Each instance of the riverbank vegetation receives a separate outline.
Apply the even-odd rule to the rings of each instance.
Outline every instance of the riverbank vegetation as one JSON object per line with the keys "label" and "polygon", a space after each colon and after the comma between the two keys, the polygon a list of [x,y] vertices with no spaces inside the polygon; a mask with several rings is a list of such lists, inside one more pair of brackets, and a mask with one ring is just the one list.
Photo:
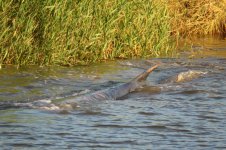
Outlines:
{"label": "riverbank vegetation", "polygon": [[168,4],[168,10],[170,14],[171,20],[171,29],[174,34],[177,34],[181,36],[192,36],[196,35],[200,36],[209,35],[223,35],[223,37],[226,33],[226,0],[169,0],[167,6]]}
{"label": "riverbank vegetation", "polygon": [[71,0],[63,1],[58,0],[54,1],[50,0],[43,1],[29,0],[31,1],[10,0],[8,1],[0,1],[0,64],[8,64],[25,65],[29,64],[46,65],[71,65],[84,64],[112,59],[171,56],[176,48],[176,40],[181,36],[186,36],[194,34],[206,35],[207,34],[225,34],[225,9],[226,7],[224,1],[212,0],[193,1],[185,0],[173,0],[169,1],[159,0],[133,0],[129,1],[125,0],[103,0],[99,1],[91,0],[76,1]]}

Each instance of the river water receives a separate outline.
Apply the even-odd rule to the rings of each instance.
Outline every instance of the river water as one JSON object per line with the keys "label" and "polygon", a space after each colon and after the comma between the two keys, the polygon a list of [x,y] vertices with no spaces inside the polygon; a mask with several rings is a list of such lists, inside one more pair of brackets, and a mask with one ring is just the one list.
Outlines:
{"label": "river water", "polygon": [[[212,49],[206,50],[197,46],[192,53],[185,53],[181,58],[171,59],[150,59],[149,62],[162,62],[161,66],[150,75],[147,80],[147,86],[118,100],[109,100],[96,102],[84,108],[79,108],[69,113],[58,113],[36,109],[14,108],[7,108],[1,107],[0,114],[0,149],[7,150],[24,150],[81,149],[127,149],[212,149],[226,149],[226,129],[225,131],[226,120],[226,44],[214,42],[208,46]],[[31,66],[18,69],[12,66],[2,66],[0,73],[0,100],[2,107],[4,103],[23,102],[28,102],[45,99],[69,98],[78,94],[83,94],[103,89],[127,82],[143,71],[142,67],[146,68],[148,64],[143,60],[128,60],[119,62],[110,62],[84,67],[41,67]],[[207,73],[193,79],[182,82],[175,82],[174,76],[181,72],[189,70],[197,70]],[[192,57],[186,57],[190,54]]]}

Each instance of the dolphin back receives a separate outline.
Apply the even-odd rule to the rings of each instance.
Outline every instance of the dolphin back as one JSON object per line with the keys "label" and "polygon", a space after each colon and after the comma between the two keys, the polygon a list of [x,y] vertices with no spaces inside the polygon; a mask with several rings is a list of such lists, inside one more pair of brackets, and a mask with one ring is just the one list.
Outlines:
{"label": "dolphin back", "polygon": [[156,65],[148,69],[136,77],[136,78],[129,82],[121,84],[117,86],[98,91],[88,94],[80,96],[79,96],[75,98],[74,97],[63,101],[57,102],[55,102],[51,100],[40,100],[32,102],[24,103],[10,103],[2,105],[0,102],[0,111],[1,109],[12,108],[32,108],[46,110],[60,111],[63,110],[71,110],[75,108],[80,106],[80,105],[89,103],[89,101],[102,100],[115,100],[119,98],[124,96],[140,87],[142,81],[145,81],[148,76],[152,71],[158,67],[158,65]]}

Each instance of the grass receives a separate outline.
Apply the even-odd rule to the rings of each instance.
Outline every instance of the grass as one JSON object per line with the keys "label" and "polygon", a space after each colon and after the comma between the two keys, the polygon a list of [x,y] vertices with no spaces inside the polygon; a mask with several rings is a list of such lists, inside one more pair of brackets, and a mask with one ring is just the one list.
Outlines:
{"label": "grass", "polygon": [[10,0],[10,1],[0,1],[0,31],[1,32],[0,39],[0,64],[11,64],[24,65],[29,64],[48,65],[52,64],[67,65],[85,64],[105,60],[119,58],[157,57],[169,54],[173,46],[169,31],[170,27],[168,23],[169,18],[166,5],[162,1],[136,0],[102,0],[98,1],[94,0],[82,0],[84,1],[72,0],[63,1],[59,0],[53,1],[52,0],[40,1],[33,0],[27,1]]}
{"label": "grass", "polygon": [[195,36],[216,35],[221,35],[225,36],[226,34],[226,0],[169,0],[168,3],[168,9],[171,19],[171,29],[173,33],[181,36],[185,36],[187,37],[197,35]]}
{"label": "grass", "polygon": [[65,1],[57,0],[47,0],[43,1],[31,0],[27,1],[19,0],[0,1],[0,2],[0,64],[33,65],[69,65],[85,64],[107,60],[111,60],[125,58],[137,58],[160,57],[173,55],[176,41],[179,36],[215,34],[226,34],[226,27],[225,0],[172,0],[168,1],[160,0],[101,0],[69,0]]}

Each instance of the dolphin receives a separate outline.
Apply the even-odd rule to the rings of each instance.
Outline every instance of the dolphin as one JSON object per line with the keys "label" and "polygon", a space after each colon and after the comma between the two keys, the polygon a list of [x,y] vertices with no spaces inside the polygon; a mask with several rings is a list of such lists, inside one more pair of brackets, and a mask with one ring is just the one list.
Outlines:
{"label": "dolphin", "polygon": [[106,89],[83,95],[71,98],[67,98],[62,100],[40,100],[32,102],[24,103],[8,103],[8,105],[1,106],[1,104],[0,103],[0,108],[13,108],[17,107],[22,108],[20,107],[27,108],[32,108],[46,110],[60,111],[65,110],[72,110],[81,105],[87,103],[92,104],[92,101],[109,100],[115,100],[126,95],[131,92],[132,92],[141,87],[144,83],[144,82],[152,71],[156,69],[159,65],[158,64],[151,67],[149,68],[129,82],[125,83],[112,87]]}
{"label": "dolphin", "polygon": [[73,109],[74,107],[78,107],[79,103],[82,104],[86,103],[90,103],[90,101],[109,100],[115,100],[126,95],[131,92],[132,92],[141,87],[144,83],[144,82],[152,71],[156,69],[159,65],[155,65],[155,66],[149,68],[145,71],[139,75],[129,82],[121,84],[117,86],[112,87],[89,94],[80,96],[76,98],[69,99],[59,102],[53,103],[60,108],[67,109]]}
{"label": "dolphin", "polygon": [[204,71],[194,70],[187,70],[189,71],[185,71],[178,73],[178,74],[165,79],[160,81],[159,83],[162,84],[175,83],[186,82],[191,81],[198,78],[203,76],[207,74],[209,72]]}

